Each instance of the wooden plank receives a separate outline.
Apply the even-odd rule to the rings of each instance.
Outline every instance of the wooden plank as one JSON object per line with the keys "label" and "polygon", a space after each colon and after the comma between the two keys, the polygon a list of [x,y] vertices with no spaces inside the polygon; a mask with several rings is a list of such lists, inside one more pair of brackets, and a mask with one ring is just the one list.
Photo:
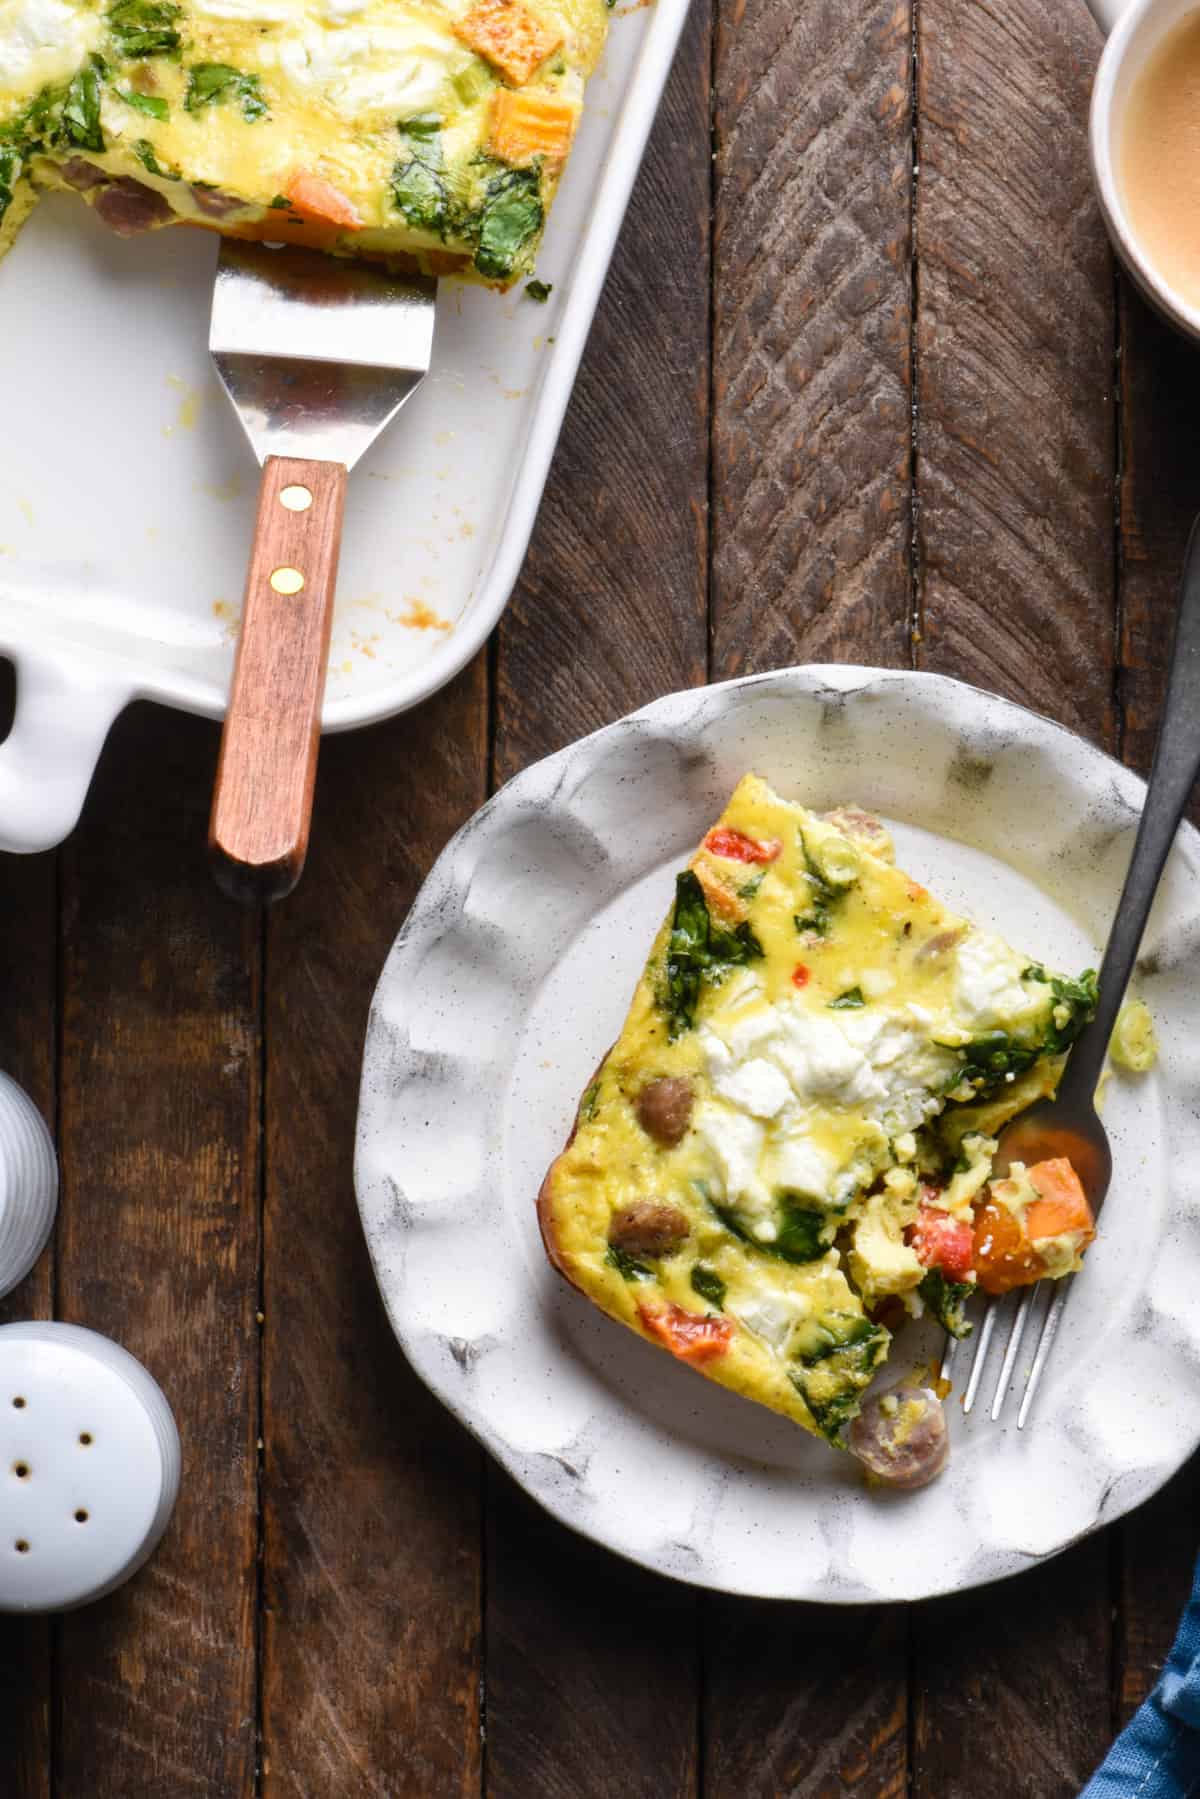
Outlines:
{"label": "wooden plank", "polygon": [[1114,742],[1113,399],[1114,334],[1110,256],[1090,184],[1086,154],[1087,95],[1100,41],[1083,8],[1033,0],[997,7],[974,0],[923,0],[920,11],[917,358],[919,540],[923,641],[919,663],[1005,693],[1104,742]]}
{"label": "wooden plank", "polygon": [[486,1793],[512,1799],[609,1799],[617,1792],[657,1799],[690,1799],[698,1790],[697,1739],[699,1594],[612,1556],[549,1518],[494,1465],[488,1477],[487,1732]]}
{"label": "wooden plank", "polygon": [[[498,634],[495,770],[501,780],[542,754],[666,691],[704,680],[705,666],[709,150],[708,129],[709,14],[706,0],[695,2],[589,344],[518,595]],[[630,1567],[549,1522],[492,1470],[488,1527],[486,1792],[494,1799],[609,1799],[617,1769],[623,1792],[690,1796],[696,1783],[696,1600],[692,1592]]]}
{"label": "wooden plank", "polygon": [[[5,997],[0,1013],[0,1067],[24,1087],[53,1128],[55,1119],[58,1004],[56,963],[58,908],[56,856],[49,854],[32,857],[5,856],[0,861],[0,991]],[[44,1618],[0,1617],[0,1732],[6,1781],[11,1785],[13,1799],[48,1799],[51,1791],[51,1623]],[[0,1324],[50,1317],[53,1311],[53,1243],[23,1282],[0,1302]],[[0,738],[7,734],[14,687],[10,665],[0,666]]]}
{"label": "wooden plank", "polygon": [[907,1631],[901,1607],[800,1607],[711,1599],[708,1604],[704,1793],[724,1799],[844,1799],[848,1796],[899,1799],[907,1792]]}
{"label": "wooden plank", "polygon": [[911,12],[906,0],[823,0],[798,8],[783,0],[745,0],[721,14],[717,54],[714,343],[712,648],[714,674],[721,677],[808,660],[851,660],[903,664],[908,658],[910,219],[911,112],[909,75]]}
{"label": "wooden plank", "polygon": [[1188,536],[1200,505],[1196,474],[1200,445],[1200,366],[1193,347],[1151,310],[1124,276],[1120,283],[1122,474],[1120,501],[1120,686],[1123,758],[1144,774],[1149,770],[1165,686],[1179,579]]}
{"label": "wooden plank", "polygon": [[[721,15],[717,60],[714,338],[712,674],[717,679],[798,661],[827,659],[903,665],[909,660],[911,181],[910,7],[899,0],[828,0],[798,9],[776,0],[755,0]],[[879,1799],[904,1792],[907,1766],[906,1625],[900,1608],[796,1608],[713,1597],[705,1607],[704,1792],[716,1799],[852,1794]]]}
{"label": "wooden plank", "polygon": [[56,1790],[97,1799],[219,1793],[237,1799],[254,1791],[255,1686],[258,1202],[259,957],[257,920],[218,895],[205,866],[205,836],[217,738],[211,725],[142,705],[119,720],[104,756],[82,825],[64,851],[62,1122],[63,1204],[58,1227],[60,1315],[114,1337],[146,1363],[174,1408],[183,1443],[183,1481],[175,1518],[147,1569],[109,1599],[62,1618],[58,1633]]}
{"label": "wooden plank", "polygon": [[1196,1522],[1200,1512],[1200,1456],[1194,1456],[1160,1494],[1119,1526],[1120,1538],[1117,1626],[1118,1632],[1113,1729],[1122,1728],[1158,1680],[1190,1593],[1197,1550]]}
{"label": "wooden plank", "polygon": [[1110,1618],[1109,1541],[1107,1535],[1090,1540],[1022,1578],[925,1605],[914,1610],[914,1795],[931,1799],[1073,1799],[1108,1747],[1110,1735],[1109,1680]]}
{"label": "wooden plank", "polygon": [[447,690],[422,708],[367,733],[332,738],[323,746],[309,864],[298,890],[270,914],[268,944],[264,1329],[264,1462],[263,1792],[267,1799],[476,1794],[479,1786],[480,1453],[409,1370],[382,1313],[354,1203],[352,1162],[363,1034],[373,985],[417,887],[446,840],[484,798],[487,760],[486,672],[482,656]]}
{"label": "wooden plank", "polygon": [[706,439],[708,376],[708,138],[709,0],[695,0],[597,314],[543,500],[529,557],[497,637],[495,777],[501,783],[529,762],[660,695],[705,679]]}
{"label": "wooden plank", "polygon": [[[1143,302],[1127,279],[1121,279],[1122,422],[1120,691],[1123,758],[1144,773],[1148,771],[1163,697],[1179,575],[1188,535],[1197,510],[1196,468],[1200,457],[1200,371],[1193,348]],[[1195,1458],[1164,1492],[1122,1526],[1119,1659],[1116,1687],[1117,1722],[1122,1724],[1154,1684],[1170,1646],[1190,1587],[1200,1495],[1200,1458]]]}
{"label": "wooden plank", "polygon": [[[968,0],[922,0],[919,12],[919,127],[917,360],[921,664],[1009,694],[1107,744],[1114,742],[1113,424],[1111,266],[1088,177],[1085,141],[1088,87],[1099,43],[1083,9],[1025,0],[1002,9]],[[914,1795],[942,1799],[1005,1799],[1016,1793],[1074,1795],[1108,1743],[1111,1652],[1109,1551],[1102,1538],[1017,1581],[919,1609],[914,1615]],[[1003,1756],[980,1755],[981,1734],[1006,1747]]]}

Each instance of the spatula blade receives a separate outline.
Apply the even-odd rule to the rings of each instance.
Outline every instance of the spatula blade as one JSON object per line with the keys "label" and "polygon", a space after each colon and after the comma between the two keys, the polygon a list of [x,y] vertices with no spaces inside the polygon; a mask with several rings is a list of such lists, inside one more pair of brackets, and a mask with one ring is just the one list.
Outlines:
{"label": "spatula blade", "polygon": [[428,372],[432,349],[437,283],[428,277],[395,275],[383,268],[289,246],[279,247],[222,239],[211,314],[210,345],[216,368],[261,464],[271,455],[336,462],[351,469]]}

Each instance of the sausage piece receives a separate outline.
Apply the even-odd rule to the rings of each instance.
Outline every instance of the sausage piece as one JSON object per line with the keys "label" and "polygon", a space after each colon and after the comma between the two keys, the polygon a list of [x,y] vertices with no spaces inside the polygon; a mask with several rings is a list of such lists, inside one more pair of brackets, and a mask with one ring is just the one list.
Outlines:
{"label": "sausage piece", "polygon": [[615,1213],[609,1227],[608,1240],[611,1246],[627,1255],[657,1257],[670,1255],[678,1250],[689,1234],[688,1218],[679,1210],[668,1204],[652,1200],[638,1200]]}
{"label": "sausage piece", "polygon": [[106,171],[83,157],[71,157],[60,165],[59,172],[70,187],[83,192],[105,184],[111,179]]}
{"label": "sausage piece", "polygon": [[931,962],[947,955],[957,947],[967,933],[967,927],[964,925],[939,931],[925,940],[915,953],[914,962],[920,964]]}
{"label": "sausage piece", "polygon": [[166,223],[173,216],[171,207],[163,195],[156,190],[132,178],[122,177],[99,189],[93,202],[94,210],[115,233],[122,236],[130,236]]}
{"label": "sausage piece", "polygon": [[880,819],[860,808],[852,806],[841,806],[822,814],[824,821],[832,825],[848,838],[858,841],[882,859],[891,862],[895,856],[891,835]]}
{"label": "sausage piece", "polygon": [[946,1465],[950,1449],[943,1405],[932,1389],[903,1384],[867,1400],[848,1431],[848,1444],[852,1453],[884,1483],[903,1490],[914,1490],[931,1483]]}
{"label": "sausage piece", "polygon": [[655,1141],[664,1146],[673,1147],[681,1141],[689,1126],[693,1103],[693,1083],[686,1077],[662,1077],[642,1087],[635,1101],[636,1114],[642,1127]]}
{"label": "sausage piece", "polygon": [[200,212],[209,217],[220,219],[245,208],[246,202],[236,197],[212,188],[207,188],[193,184],[189,189],[191,196]]}

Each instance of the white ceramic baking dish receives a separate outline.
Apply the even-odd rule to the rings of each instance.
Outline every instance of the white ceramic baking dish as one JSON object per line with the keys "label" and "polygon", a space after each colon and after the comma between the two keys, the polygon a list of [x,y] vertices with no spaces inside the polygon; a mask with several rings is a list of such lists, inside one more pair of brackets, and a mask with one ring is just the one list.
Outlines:
{"label": "white ceramic baking dish", "polygon": [[[259,473],[212,371],[205,345],[216,239],[199,231],[173,230],[121,243],[71,196],[43,202],[0,267],[0,334],[4,429],[0,439],[0,650],[17,664],[17,718],[0,751],[0,848],[28,852],[53,846],[74,827],[109,725],[138,696],[218,719],[224,714]],[[354,729],[414,705],[446,683],[479,648],[505,607],[523,559],[585,338],[686,13],[687,0],[658,0],[653,7],[619,4],[537,270],[554,288],[547,304],[442,283],[432,372],[401,417],[354,473],[350,490],[323,724],[326,730]]]}

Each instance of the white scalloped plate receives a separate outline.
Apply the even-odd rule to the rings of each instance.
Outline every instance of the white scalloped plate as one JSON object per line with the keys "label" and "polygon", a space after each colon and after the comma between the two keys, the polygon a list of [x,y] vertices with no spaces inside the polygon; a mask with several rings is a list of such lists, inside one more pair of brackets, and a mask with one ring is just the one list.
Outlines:
{"label": "white scalloped plate", "polygon": [[[543,1171],[566,1137],[579,1093],[619,1027],[653,932],[671,900],[672,876],[748,767],[814,808],[854,799],[893,823],[900,862],[952,904],[1049,963],[1072,971],[1095,961],[1122,881],[1144,789],[1131,773],[1070,733],[1009,703],[943,677],[814,666],[671,696],[538,764],[511,782],[448,844],[416,901],[377,987],[367,1039],[355,1169],[360,1207],[380,1287],[395,1331],[416,1371],[537,1500],[564,1522],[637,1562],[706,1587],[759,1596],[840,1602],[921,1598],[1006,1576],[1051,1555],[1150,1496],[1200,1442],[1200,1044],[1194,1026],[1200,983],[1200,836],[1183,828],[1146,938],[1140,985],[1157,1022],[1163,1054],[1153,1075],[1113,1079],[1105,1115],[1115,1148],[1115,1185],[1026,1431],[952,1413],[952,1465],[932,1487],[914,1496],[868,1490],[855,1465],[782,1420],[709,1384],[594,1311],[545,1264],[533,1206]],[[914,1331],[893,1351],[893,1369],[934,1348]]]}

